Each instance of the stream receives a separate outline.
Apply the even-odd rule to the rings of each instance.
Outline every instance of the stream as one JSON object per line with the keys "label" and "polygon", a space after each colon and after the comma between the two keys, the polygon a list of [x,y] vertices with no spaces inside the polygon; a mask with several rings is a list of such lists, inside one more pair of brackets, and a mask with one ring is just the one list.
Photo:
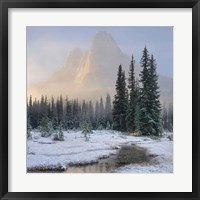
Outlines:
{"label": "stream", "polygon": [[117,154],[109,156],[109,158],[99,159],[97,163],[90,164],[84,165],[70,165],[66,171],[64,172],[67,173],[111,173],[116,169],[123,166],[130,164],[143,163],[150,161],[150,160],[152,157],[145,148],[139,147],[135,145],[129,145],[125,146],[122,146],[120,150],[117,153]]}

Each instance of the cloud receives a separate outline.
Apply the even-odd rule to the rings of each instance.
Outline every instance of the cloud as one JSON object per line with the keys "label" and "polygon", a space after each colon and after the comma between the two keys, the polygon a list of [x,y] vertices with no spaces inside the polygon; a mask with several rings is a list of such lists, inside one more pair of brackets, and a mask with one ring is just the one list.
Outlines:
{"label": "cloud", "polygon": [[47,69],[35,64],[28,64],[27,67],[27,84],[28,86],[36,83],[45,81],[46,80],[51,76],[53,72],[49,70],[47,70]]}

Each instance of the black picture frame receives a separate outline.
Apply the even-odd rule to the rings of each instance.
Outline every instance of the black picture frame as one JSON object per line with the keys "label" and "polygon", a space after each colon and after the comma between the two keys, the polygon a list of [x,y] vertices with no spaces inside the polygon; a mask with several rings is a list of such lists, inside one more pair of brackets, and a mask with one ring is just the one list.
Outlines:
{"label": "black picture frame", "polygon": [[[5,200],[8,199],[81,199],[108,199],[112,198],[117,199],[124,199],[128,198],[135,199],[190,199],[200,199],[199,183],[200,179],[200,150],[199,146],[200,144],[199,129],[200,131],[199,115],[200,75],[200,4],[199,0],[123,0],[55,0],[0,0],[0,47],[0,102],[0,177],[0,198]],[[192,192],[170,192],[166,193],[162,192],[147,192],[143,193],[137,192],[129,193],[131,192],[123,193],[122,192],[116,193],[104,193],[106,192],[98,193],[70,193],[72,192],[64,193],[65,192],[59,193],[55,192],[49,193],[38,192],[34,193],[16,192],[8,192],[8,128],[9,123],[8,106],[8,87],[9,83],[8,70],[8,17],[8,9],[11,8],[132,8],[192,8],[192,85],[192,163]],[[183,182],[185,177],[183,173]]]}

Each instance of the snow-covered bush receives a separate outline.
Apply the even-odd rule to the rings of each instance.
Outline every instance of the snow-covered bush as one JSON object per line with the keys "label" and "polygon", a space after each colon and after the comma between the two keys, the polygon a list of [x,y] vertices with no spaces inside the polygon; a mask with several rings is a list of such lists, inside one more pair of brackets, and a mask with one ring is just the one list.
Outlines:
{"label": "snow-covered bush", "polygon": [[31,131],[29,130],[27,130],[27,139],[32,139]]}
{"label": "snow-covered bush", "polygon": [[32,139],[31,130],[32,128],[30,124],[30,119],[28,117],[27,126],[27,139]]}
{"label": "snow-covered bush", "polygon": [[81,127],[82,129],[82,133],[84,134],[85,140],[85,141],[89,141],[90,137],[90,134],[93,133],[92,130],[92,126],[91,122],[90,122],[86,120],[82,123]]}
{"label": "snow-covered bush", "polygon": [[171,134],[166,137],[171,141],[173,141],[173,134]]}
{"label": "snow-covered bush", "polygon": [[103,125],[101,124],[99,124],[97,130],[103,130]]}
{"label": "snow-covered bush", "polygon": [[39,130],[40,128],[41,134],[41,136],[44,137],[48,137],[52,134],[53,128],[52,124],[49,120],[48,116],[45,114],[41,120]]}
{"label": "snow-covered bush", "polygon": [[52,134],[50,132],[42,131],[41,133],[41,137],[48,137]]}
{"label": "snow-covered bush", "polygon": [[110,130],[111,128],[110,122],[108,121],[107,120],[106,129],[106,130]]}
{"label": "snow-covered bush", "polygon": [[54,134],[53,139],[53,140],[58,141],[64,141],[64,134],[62,130],[62,126],[60,125],[59,124],[57,132]]}
{"label": "snow-covered bush", "polygon": [[64,135],[62,131],[63,130],[60,130],[54,134],[53,139],[53,140],[58,141],[64,141]]}

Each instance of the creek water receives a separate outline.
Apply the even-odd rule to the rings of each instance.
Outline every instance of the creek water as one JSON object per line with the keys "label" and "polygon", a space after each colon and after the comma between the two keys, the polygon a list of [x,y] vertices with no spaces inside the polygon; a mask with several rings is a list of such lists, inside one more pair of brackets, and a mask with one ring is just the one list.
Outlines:
{"label": "creek water", "polygon": [[111,173],[116,169],[122,166],[124,166],[133,163],[141,163],[148,162],[150,158],[150,157],[146,149],[139,147],[135,145],[130,145],[126,146],[122,146],[120,150],[114,155],[112,155],[108,158],[103,159],[99,159],[97,163],[90,164],[84,165],[73,165],[69,166],[67,170],[64,172],[69,173]]}

